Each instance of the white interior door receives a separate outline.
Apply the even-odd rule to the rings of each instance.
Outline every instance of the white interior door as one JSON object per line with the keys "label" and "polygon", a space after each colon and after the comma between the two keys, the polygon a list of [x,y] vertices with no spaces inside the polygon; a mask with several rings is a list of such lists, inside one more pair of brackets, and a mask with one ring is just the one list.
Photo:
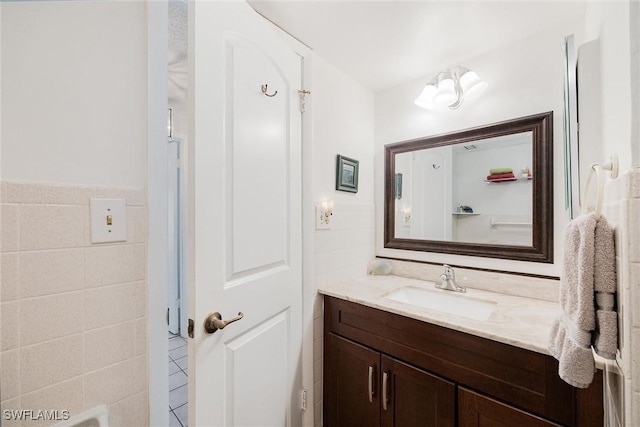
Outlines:
{"label": "white interior door", "polygon": [[[189,317],[195,322],[189,346],[189,424],[199,426],[290,426],[302,424],[299,397],[301,385],[301,317],[302,295],[301,255],[301,118],[297,92],[301,83],[301,60],[279,37],[274,28],[242,1],[216,2],[189,2],[189,97],[191,121],[189,143]],[[219,312],[225,321],[242,312],[245,317],[213,333],[206,333],[203,323],[210,312]]]}

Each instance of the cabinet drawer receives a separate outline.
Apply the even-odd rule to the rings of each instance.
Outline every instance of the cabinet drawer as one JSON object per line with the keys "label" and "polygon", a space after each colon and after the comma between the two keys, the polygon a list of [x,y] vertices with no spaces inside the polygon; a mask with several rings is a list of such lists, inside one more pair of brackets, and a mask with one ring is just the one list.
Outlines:
{"label": "cabinet drawer", "polygon": [[[594,424],[586,423],[580,425],[597,425],[601,415],[599,409],[579,408],[576,403],[579,399],[574,388],[563,382],[557,375],[557,361],[549,356],[387,312],[332,297],[325,297],[325,333],[333,333],[367,346],[405,362],[506,402],[514,406],[564,425],[576,425],[578,419],[595,420]],[[585,396],[589,395],[591,403],[601,400],[601,391],[591,387]]]}

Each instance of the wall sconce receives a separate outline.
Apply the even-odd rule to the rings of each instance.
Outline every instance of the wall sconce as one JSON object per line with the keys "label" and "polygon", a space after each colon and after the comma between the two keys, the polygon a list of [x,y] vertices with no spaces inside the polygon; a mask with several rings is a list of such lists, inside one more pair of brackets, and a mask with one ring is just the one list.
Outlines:
{"label": "wall sconce", "polygon": [[462,103],[465,98],[472,98],[477,96],[485,90],[488,82],[482,81],[476,73],[462,66],[455,66],[439,73],[426,85],[418,98],[414,101],[416,105],[426,109],[442,108],[457,109]]}
{"label": "wall sconce", "polygon": [[316,229],[331,229],[331,224],[330,220],[333,213],[332,214],[333,205],[333,201],[324,201],[316,206]]}

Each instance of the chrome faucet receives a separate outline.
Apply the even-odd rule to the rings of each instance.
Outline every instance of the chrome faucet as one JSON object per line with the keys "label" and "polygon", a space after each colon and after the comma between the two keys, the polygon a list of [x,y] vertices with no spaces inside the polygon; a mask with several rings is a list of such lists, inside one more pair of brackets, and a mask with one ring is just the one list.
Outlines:
{"label": "chrome faucet", "polygon": [[463,293],[466,292],[466,288],[462,286],[457,285],[455,282],[455,273],[452,267],[447,264],[443,265],[445,269],[444,273],[440,276],[441,282],[435,284],[435,288],[451,291],[459,292]]}

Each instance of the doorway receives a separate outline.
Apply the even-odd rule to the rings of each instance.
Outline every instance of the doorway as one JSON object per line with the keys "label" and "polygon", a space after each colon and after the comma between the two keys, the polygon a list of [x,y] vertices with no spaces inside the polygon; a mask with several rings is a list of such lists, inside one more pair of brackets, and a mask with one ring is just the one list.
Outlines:
{"label": "doorway", "polygon": [[[187,289],[184,272],[184,212],[185,206],[183,194],[185,194],[182,168],[183,144],[182,140],[170,136],[168,140],[167,184],[168,216],[168,227],[167,231],[168,249],[167,325],[168,333],[168,370],[170,426],[183,427],[188,426],[188,394],[187,313],[185,305]],[[170,133],[171,135],[172,111],[170,108],[169,113]]]}
{"label": "doorway", "polygon": [[[163,397],[161,396],[162,392],[166,393],[164,399],[168,397],[168,393],[166,392],[168,385],[167,377],[165,371],[168,375],[169,372],[165,370],[167,366],[167,353],[175,350],[179,348],[177,342],[171,343],[171,348],[165,347],[167,349],[160,353],[152,351],[150,355],[152,360],[150,370],[150,395],[151,411],[156,413],[160,411],[160,406],[166,408],[167,404],[162,402]],[[177,130],[177,134],[180,138],[183,146],[186,150],[187,140],[187,134],[186,129],[187,129],[186,110],[186,102],[184,102],[184,98],[180,99],[173,98],[174,94],[171,93],[171,86],[177,82],[179,77],[186,75],[186,73],[182,74],[177,65],[177,57],[173,57],[174,53],[169,52],[169,58],[165,56],[165,60],[169,59],[169,64],[168,74],[169,86],[168,103],[170,107],[175,108],[178,113],[176,119],[176,124],[175,129]],[[166,321],[164,318],[166,313],[165,312],[168,307],[168,295],[167,290],[163,289],[160,295],[164,301],[161,301],[159,305],[157,303],[157,296],[153,295],[150,295],[150,308],[151,312],[156,313],[155,318],[156,322],[152,324],[156,325],[161,324],[165,325]],[[164,409],[162,416],[156,415],[155,418],[159,420],[165,417],[168,411],[170,418],[172,425],[185,425],[186,423],[181,422],[177,415],[182,411],[175,401],[173,406],[170,401],[168,407],[174,409]],[[305,381],[306,386],[304,388],[311,394],[313,392],[312,369],[312,364],[306,364],[304,373]],[[181,365],[178,361],[181,357],[177,357],[172,360],[176,366],[171,366],[172,373],[176,373],[179,368],[188,379],[188,373],[193,371],[193,366]],[[165,13],[165,19],[168,19],[170,27],[173,20],[172,11],[174,6],[180,7],[184,6],[186,12],[186,2],[178,0],[168,1],[169,10],[168,17]],[[154,372],[158,372],[162,369],[164,381],[167,381],[166,385],[159,387],[154,387],[153,384],[160,385],[160,381],[156,380],[151,381],[151,377],[154,377]],[[302,360],[311,360],[312,345],[311,338],[307,336],[308,340],[304,352],[306,356]],[[154,341],[157,337],[158,328],[151,326],[152,333],[150,339],[150,348],[156,345],[157,341]],[[155,177],[156,188],[166,185],[166,177],[160,177],[157,173],[153,176]],[[306,205],[310,206],[310,193],[303,193],[303,198],[306,203],[303,209],[308,214],[310,213],[310,209]],[[164,275],[165,266],[160,266],[158,262],[160,257],[156,257],[155,261],[150,263],[156,268],[155,271],[159,273],[162,272]],[[151,154],[156,153],[161,145],[157,145],[157,138],[155,142],[149,142]],[[183,338],[180,334],[184,334],[187,328],[180,325],[178,320],[178,334],[172,338]],[[310,251],[310,242],[308,239],[305,244],[305,258],[308,262]],[[164,327],[160,332],[165,345],[167,345],[169,336],[169,332],[164,332]],[[159,209],[154,211],[150,203],[150,210],[149,215],[157,217],[162,215]],[[310,158],[310,152],[306,152],[302,162],[309,166],[311,161]],[[303,180],[306,189],[310,187],[310,177],[306,173]],[[304,416],[308,421],[310,418],[312,423],[313,415],[312,411],[307,411]],[[302,57],[310,56],[310,51],[301,48],[299,49],[305,53],[300,55]],[[156,113],[155,120],[153,122],[157,129],[160,124],[158,115]],[[163,230],[163,234],[168,235],[169,224],[165,223]],[[185,298],[184,293],[180,293],[178,298],[177,296],[173,299],[180,299],[184,304]],[[291,105],[298,105],[298,96],[292,100]],[[186,98],[186,80],[181,88],[184,90],[183,95]],[[248,324],[247,323],[250,319],[248,318],[244,321],[233,326]],[[162,368],[154,365],[156,365],[155,361],[159,361],[160,358],[162,363]],[[304,282],[311,281],[307,274],[305,274]],[[149,248],[150,252],[154,252],[155,248],[159,248],[155,244],[153,248]],[[293,397],[297,403],[299,395],[298,394],[296,393]],[[306,227],[304,228],[309,228],[310,222],[305,219]],[[269,86],[269,94],[272,94],[271,90],[278,90],[276,89],[272,89],[271,83]],[[183,60],[182,64],[186,64],[186,52]],[[166,172],[165,163],[164,160],[161,164]],[[198,319],[198,325],[201,324],[200,316],[196,316]],[[157,285],[155,290],[160,291],[160,284]],[[156,160],[160,157],[157,153],[153,159]],[[168,194],[167,187],[165,187],[164,195]],[[189,254],[186,254],[185,260],[189,260]],[[186,310],[181,311],[182,316],[186,314]],[[305,128],[309,128],[309,122],[306,123]],[[165,204],[165,209],[169,207],[169,203]],[[295,84],[294,90],[300,86]],[[308,323],[312,323],[312,319],[308,319]],[[291,44],[296,44],[295,41],[291,40]],[[192,340],[189,338],[189,345],[191,345]],[[162,257],[162,261],[168,258]],[[166,425],[166,421],[160,424]],[[271,98],[267,98],[262,95],[265,99],[273,99]],[[216,337],[222,335],[220,332]],[[230,316],[225,313],[225,317]],[[159,230],[156,226],[155,231]],[[172,43],[170,39],[169,41],[170,45]],[[179,313],[177,318],[181,317]],[[231,327],[229,331],[234,330]],[[185,405],[184,409],[186,409],[186,400]],[[160,207],[156,205],[156,209]],[[156,396],[151,396],[152,393]],[[165,108],[165,115],[166,113],[166,106]],[[182,116],[179,115],[183,112]],[[153,231],[151,228],[150,233]],[[165,5],[165,11],[167,10]],[[305,70],[305,76],[307,73]],[[283,92],[281,89],[281,95]],[[164,146],[163,148],[160,150],[164,150]],[[151,183],[153,185],[153,179]],[[299,301],[302,298],[298,298]]]}

